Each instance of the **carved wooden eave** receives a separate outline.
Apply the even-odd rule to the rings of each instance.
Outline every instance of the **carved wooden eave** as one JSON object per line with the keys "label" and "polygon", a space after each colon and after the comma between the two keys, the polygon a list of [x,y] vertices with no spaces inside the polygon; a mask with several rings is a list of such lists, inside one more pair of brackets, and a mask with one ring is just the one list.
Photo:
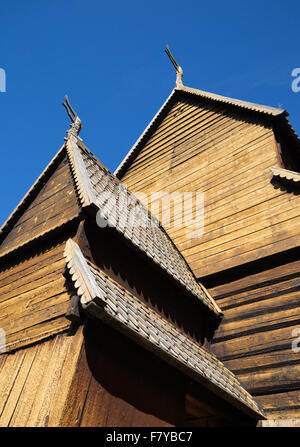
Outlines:
{"label": "carved wooden eave", "polygon": [[4,238],[10,230],[16,221],[30,202],[32,201],[34,195],[40,186],[42,185],[52,169],[55,169],[55,167],[65,154],[66,150],[65,143],[62,146],[43,171],[26,194],[21,200],[17,206],[3,224],[0,229],[0,244]]}
{"label": "carved wooden eave", "polygon": [[89,181],[86,176],[85,167],[81,156],[80,155],[80,150],[78,146],[78,141],[76,137],[72,135],[70,135],[67,140],[66,145],[68,155],[70,164],[73,174],[74,179],[78,193],[81,203],[85,208],[96,202],[96,197]]}
{"label": "carved wooden eave", "polygon": [[79,247],[73,240],[69,239],[66,244],[65,255],[67,266],[83,308],[87,314],[107,323],[131,338],[187,375],[223,398],[252,417],[259,419],[265,418],[262,410],[253,398],[242,386],[235,376],[217,358],[194,341],[143,303],[85,258]]}

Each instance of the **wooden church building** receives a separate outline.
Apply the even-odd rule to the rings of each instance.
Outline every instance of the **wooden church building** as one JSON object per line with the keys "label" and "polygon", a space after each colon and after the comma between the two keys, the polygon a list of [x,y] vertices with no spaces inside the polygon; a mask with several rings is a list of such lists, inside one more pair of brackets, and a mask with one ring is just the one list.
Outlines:
{"label": "wooden church building", "polygon": [[[102,427],[173,426],[192,427],[298,425],[300,420],[300,354],[294,341],[300,336],[299,290],[300,280],[299,239],[300,141],[289,124],[286,111],[220,96],[184,86],[182,82],[182,70],[168,51],[177,72],[176,87],[114,174],[109,171],[80,138],[81,121],[66,99],[65,106],[73,123],[61,148],[2,227],[0,233],[0,427]],[[204,198],[204,232],[191,238],[191,229],[183,226],[163,226],[159,216],[139,200],[139,194],[201,192]],[[192,205],[187,211],[192,218],[195,212]]]}

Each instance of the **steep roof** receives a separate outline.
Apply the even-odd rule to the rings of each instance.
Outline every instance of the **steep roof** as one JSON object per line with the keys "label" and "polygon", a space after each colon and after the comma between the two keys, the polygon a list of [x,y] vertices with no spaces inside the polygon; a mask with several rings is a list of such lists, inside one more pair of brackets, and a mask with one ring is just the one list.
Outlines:
{"label": "steep roof", "polygon": [[101,224],[113,228],[135,247],[154,262],[169,275],[201,302],[210,311],[219,316],[223,315],[220,308],[209,294],[197,281],[185,260],[167,234],[158,220],[152,216],[146,207],[121,183],[119,179],[106,168],[83,144],[79,137],[70,134],[66,143],[68,154],[82,207],[94,207],[98,212],[97,221],[102,220]]}
{"label": "steep roof", "polygon": [[206,309],[220,319],[223,314],[220,308],[204,287],[198,283],[187,263],[167,234],[158,220],[152,216],[148,210],[121,182],[115,175],[111,173],[83,143],[78,134],[82,126],[78,116],[68,132],[65,144],[50,163],[7,221],[0,230],[0,238],[4,238],[21,213],[27,206],[35,192],[44,181],[53,166],[64,151],[66,150],[80,203],[82,209],[92,209],[96,215],[98,224],[107,225],[115,230],[133,246],[158,266],[189,294],[196,298]]}
{"label": "steep roof", "polygon": [[79,247],[73,240],[69,239],[66,244],[65,255],[68,269],[84,309],[90,315],[106,322],[127,335],[169,363],[200,383],[247,413],[259,419],[264,418],[263,412],[253,398],[242,386],[234,374],[230,371],[213,355],[154,311],[150,309],[143,303],[113,280],[88,260],[84,256]]}
{"label": "steep roof", "polygon": [[3,224],[0,229],[0,246],[8,233],[19,218],[33,200],[37,192],[44,184],[46,180],[51,174],[51,173],[66,154],[66,148],[64,144],[59,150],[46,167],[37,179],[29,190],[21,200],[17,206]]}
{"label": "steep roof", "polygon": [[280,124],[280,132],[283,128],[294,140],[296,138],[300,146],[300,142],[292,127],[286,117],[289,115],[287,111],[283,109],[257,104],[220,95],[185,86],[182,84],[176,84],[176,86],[171,93],[165,102],[154,117],[141,135],[114,172],[117,177],[121,178],[124,173],[140,151],[142,146],[145,141],[151,134],[154,129],[169,106],[180,94],[189,95],[207,100],[213,102],[228,105],[236,108],[236,110],[244,110],[256,113],[259,117],[268,117],[274,121],[274,125]]}

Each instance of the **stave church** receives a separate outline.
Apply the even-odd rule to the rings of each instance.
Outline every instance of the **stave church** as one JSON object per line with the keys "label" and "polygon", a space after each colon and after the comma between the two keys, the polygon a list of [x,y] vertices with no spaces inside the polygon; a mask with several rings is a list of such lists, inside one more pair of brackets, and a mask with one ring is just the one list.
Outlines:
{"label": "stave church", "polygon": [[[287,111],[206,92],[183,84],[183,71],[167,48],[167,53],[176,71],[176,85],[114,174],[106,167],[80,137],[82,122],[66,96],[64,104],[71,123],[61,147],[0,229],[0,427],[300,427],[300,350],[296,344],[300,333],[300,197],[300,140],[289,123]],[[203,213],[196,213],[196,201],[188,202],[184,209],[186,219],[179,224],[180,199],[187,192],[201,193]],[[163,197],[168,197],[173,216],[165,225],[162,209]],[[196,234],[191,222],[204,228]],[[140,197],[151,197],[151,206]]]}

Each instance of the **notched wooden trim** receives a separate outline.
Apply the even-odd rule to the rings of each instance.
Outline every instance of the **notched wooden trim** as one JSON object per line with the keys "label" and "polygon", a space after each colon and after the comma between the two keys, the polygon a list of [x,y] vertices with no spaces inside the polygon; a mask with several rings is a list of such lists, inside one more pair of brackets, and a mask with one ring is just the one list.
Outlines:
{"label": "notched wooden trim", "polygon": [[281,179],[290,180],[300,185],[300,174],[299,172],[291,171],[286,169],[273,166],[270,169],[273,176],[273,177],[277,177]]}
{"label": "notched wooden trim", "polygon": [[77,144],[77,139],[71,135],[66,142],[67,152],[73,176],[82,207],[88,207],[92,205],[96,206],[96,197],[91,184],[86,174],[86,169],[84,163],[80,154],[80,150]]}

